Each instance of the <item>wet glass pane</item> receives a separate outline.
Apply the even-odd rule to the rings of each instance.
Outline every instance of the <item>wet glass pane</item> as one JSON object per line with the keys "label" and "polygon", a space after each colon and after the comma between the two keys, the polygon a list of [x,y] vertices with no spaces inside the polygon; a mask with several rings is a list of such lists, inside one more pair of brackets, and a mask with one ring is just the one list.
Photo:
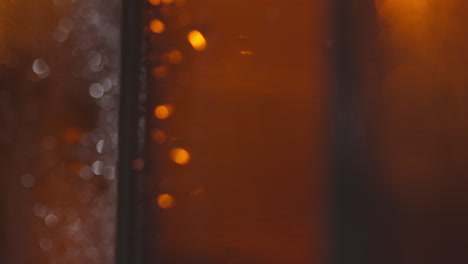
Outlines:
{"label": "wet glass pane", "polygon": [[30,263],[113,263],[115,231],[116,179],[115,169],[117,145],[118,71],[120,58],[119,45],[119,1],[73,1],[63,0],[11,1],[0,2],[0,156],[0,262],[13,264]]}
{"label": "wet glass pane", "polygon": [[148,259],[156,258],[168,263],[318,263],[323,262],[325,214],[323,210],[325,173],[328,161],[326,148],[327,126],[325,113],[327,106],[327,61],[324,55],[327,51],[325,5],[316,1],[296,1],[292,4],[284,1],[149,1],[145,30],[147,43],[148,97],[148,154],[145,160],[146,167],[144,188],[148,191],[147,207],[155,213],[147,215],[150,232],[146,238],[150,253]]}

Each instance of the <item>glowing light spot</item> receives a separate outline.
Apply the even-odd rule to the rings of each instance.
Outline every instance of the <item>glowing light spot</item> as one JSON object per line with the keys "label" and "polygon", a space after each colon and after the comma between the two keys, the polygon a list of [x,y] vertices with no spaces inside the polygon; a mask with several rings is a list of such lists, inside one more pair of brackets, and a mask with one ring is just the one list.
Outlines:
{"label": "glowing light spot", "polygon": [[160,208],[166,209],[170,208],[174,206],[175,202],[174,198],[172,196],[168,194],[162,194],[158,196],[157,201]]}
{"label": "glowing light spot", "polygon": [[175,0],[162,0],[162,3],[166,5],[172,4],[174,1]]}
{"label": "glowing light spot", "polygon": [[207,44],[205,37],[199,31],[195,30],[192,30],[188,35],[188,39],[193,48],[198,51],[202,51],[206,48]]}
{"label": "glowing light spot", "polygon": [[172,50],[168,55],[169,61],[173,64],[178,64],[182,61],[183,57],[183,56],[181,52],[177,50]]}
{"label": "glowing light spot", "polygon": [[155,6],[156,6],[161,4],[161,0],[149,0],[149,3]]}
{"label": "glowing light spot", "polygon": [[252,51],[247,50],[244,50],[240,51],[240,54],[244,56],[250,56],[254,54]]}
{"label": "glowing light spot", "polygon": [[165,26],[163,22],[157,19],[155,19],[151,21],[149,26],[150,26],[151,31],[155,33],[160,33],[164,32],[165,28]]}
{"label": "glowing light spot", "polygon": [[152,74],[154,78],[158,79],[162,79],[166,77],[167,75],[167,67],[163,66],[158,66],[160,67],[156,67],[152,70]]}
{"label": "glowing light spot", "polygon": [[154,115],[159,119],[163,120],[168,118],[172,113],[172,110],[170,106],[168,105],[159,105],[161,106],[157,106],[154,111]]}
{"label": "glowing light spot", "polygon": [[180,165],[185,165],[189,163],[190,159],[190,155],[188,151],[182,148],[175,148],[170,151],[170,157],[172,161]]}
{"label": "glowing light spot", "polygon": [[101,175],[103,171],[105,163],[99,160],[98,160],[94,162],[91,167],[93,173],[97,175]]}
{"label": "glowing light spot", "polygon": [[167,139],[167,135],[164,131],[155,129],[157,130],[155,130],[152,131],[151,136],[152,140],[158,144],[163,144]]}
{"label": "glowing light spot", "polygon": [[50,72],[50,69],[46,61],[42,59],[36,59],[33,63],[32,68],[34,72],[37,76],[41,78],[45,78],[49,76]]}
{"label": "glowing light spot", "polygon": [[104,94],[105,93],[104,88],[101,84],[97,83],[92,83],[89,88],[89,92],[90,96],[97,99],[97,98],[101,98]]}
{"label": "glowing light spot", "polygon": [[63,136],[64,141],[68,143],[73,144],[79,143],[84,133],[81,129],[75,128],[69,128],[64,131]]}
{"label": "glowing light spot", "polygon": [[103,140],[99,140],[96,145],[96,149],[98,153],[102,153],[104,148],[104,145],[105,141]]}

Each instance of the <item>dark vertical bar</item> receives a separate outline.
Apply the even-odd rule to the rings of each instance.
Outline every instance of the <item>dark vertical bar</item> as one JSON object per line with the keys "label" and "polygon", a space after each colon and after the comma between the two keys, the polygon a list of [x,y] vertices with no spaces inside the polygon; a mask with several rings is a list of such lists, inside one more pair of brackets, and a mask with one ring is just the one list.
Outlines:
{"label": "dark vertical bar", "polygon": [[332,13],[334,17],[332,30],[334,35],[332,61],[332,73],[334,84],[332,108],[332,185],[332,205],[332,227],[331,264],[361,264],[388,263],[389,259],[383,258],[382,250],[385,246],[382,227],[382,213],[385,207],[383,198],[379,192],[375,167],[373,160],[372,138],[369,130],[372,126],[367,116],[366,108],[372,108],[371,102],[367,100],[372,89],[368,79],[374,70],[367,67],[370,61],[375,60],[372,56],[373,44],[376,37],[376,24],[374,0],[359,0],[355,1],[341,0],[335,0],[332,9]]}
{"label": "dark vertical bar", "polygon": [[140,178],[139,173],[132,168],[132,161],[139,157],[142,151],[142,145],[139,139],[140,132],[139,121],[140,116],[139,109],[139,99],[142,87],[141,78],[142,34],[142,1],[138,0],[123,0],[122,12],[122,51],[120,107],[119,119],[119,150],[118,173],[119,177],[118,188],[118,206],[116,264],[137,264],[141,263],[140,254],[141,247],[140,242],[141,230],[138,220],[141,214],[139,207],[141,206],[138,191]]}

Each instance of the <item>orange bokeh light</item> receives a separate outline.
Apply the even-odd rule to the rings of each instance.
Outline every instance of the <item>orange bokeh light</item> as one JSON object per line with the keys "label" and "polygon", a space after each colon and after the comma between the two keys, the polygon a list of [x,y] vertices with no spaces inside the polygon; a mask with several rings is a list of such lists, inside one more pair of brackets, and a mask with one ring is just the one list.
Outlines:
{"label": "orange bokeh light", "polygon": [[172,111],[171,107],[167,105],[160,105],[155,108],[154,113],[155,117],[162,120],[166,119],[171,115]]}
{"label": "orange bokeh light", "polygon": [[159,207],[164,208],[162,209],[167,209],[173,207],[175,203],[175,200],[171,195],[167,194],[162,194],[158,196],[157,200]]}
{"label": "orange bokeh light", "polygon": [[175,148],[171,150],[170,155],[171,160],[177,164],[181,165],[185,165],[189,163],[190,161],[190,155],[188,151],[182,148]]}
{"label": "orange bokeh light", "polygon": [[205,49],[207,45],[206,39],[205,38],[200,31],[194,30],[188,34],[188,39],[193,48],[198,51],[201,51]]}
{"label": "orange bokeh light", "polygon": [[151,31],[158,34],[164,32],[165,28],[165,26],[163,22],[157,19],[153,19],[150,23],[149,28],[150,26]]}

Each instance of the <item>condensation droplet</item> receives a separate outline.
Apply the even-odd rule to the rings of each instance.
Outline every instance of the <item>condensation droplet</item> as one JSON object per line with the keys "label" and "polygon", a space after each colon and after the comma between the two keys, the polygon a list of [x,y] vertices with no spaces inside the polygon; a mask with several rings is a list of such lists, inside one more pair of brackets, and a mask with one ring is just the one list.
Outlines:
{"label": "condensation droplet", "polygon": [[103,96],[104,94],[104,88],[101,84],[97,83],[94,83],[90,85],[89,90],[89,94],[94,98],[99,98]]}
{"label": "condensation droplet", "polygon": [[71,18],[65,17],[64,17],[59,21],[58,25],[58,29],[59,28],[64,31],[66,31],[68,32],[73,30],[74,28],[74,22]]}
{"label": "condensation droplet", "polygon": [[92,169],[88,166],[84,166],[80,169],[79,173],[80,177],[85,180],[89,180],[93,177],[93,173]]}
{"label": "condensation droplet", "polygon": [[93,173],[97,175],[101,175],[104,167],[104,162],[103,162],[99,160],[95,161],[92,165],[92,169]]}
{"label": "condensation droplet", "polygon": [[103,140],[99,140],[96,145],[96,149],[98,153],[102,153],[103,151],[105,141]]}
{"label": "condensation droplet", "polygon": [[49,227],[51,227],[55,226],[58,222],[59,219],[58,218],[55,214],[50,214],[46,216],[44,220],[46,225]]}
{"label": "condensation droplet", "polygon": [[30,188],[34,186],[35,182],[35,177],[32,175],[28,173],[21,176],[21,181],[22,185],[26,188]]}
{"label": "condensation droplet", "polygon": [[39,242],[39,245],[42,250],[47,251],[51,250],[53,246],[53,243],[51,239],[47,238],[41,238]]}
{"label": "condensation droplet", "polygon": [[108,180],[114,180],[115,178],[115,168],[112,166],[108,166],[104,169],[103,174],[104,178]]}
{"label": "condensation droplet", "polygon": [[34,214],[39,217],[45,217],[45,216],[47,213],[47,207],[45,205],[39,204],[35,204],[33,210]]}
{"label": "condensation droplet", "polygon": [[48,77],[50,73],[50,69],[46,61],[42,59],[36,59],[33,63],[32,69],[33,69],[37,76],[41,78],[45,78]]}
{"label": "condensation droplet", "polygon": [[114,108],[115,106],[115,101],[113,97],[108,95],[104,95],[98,102],[102,109],[106,110],[110,110]]}

